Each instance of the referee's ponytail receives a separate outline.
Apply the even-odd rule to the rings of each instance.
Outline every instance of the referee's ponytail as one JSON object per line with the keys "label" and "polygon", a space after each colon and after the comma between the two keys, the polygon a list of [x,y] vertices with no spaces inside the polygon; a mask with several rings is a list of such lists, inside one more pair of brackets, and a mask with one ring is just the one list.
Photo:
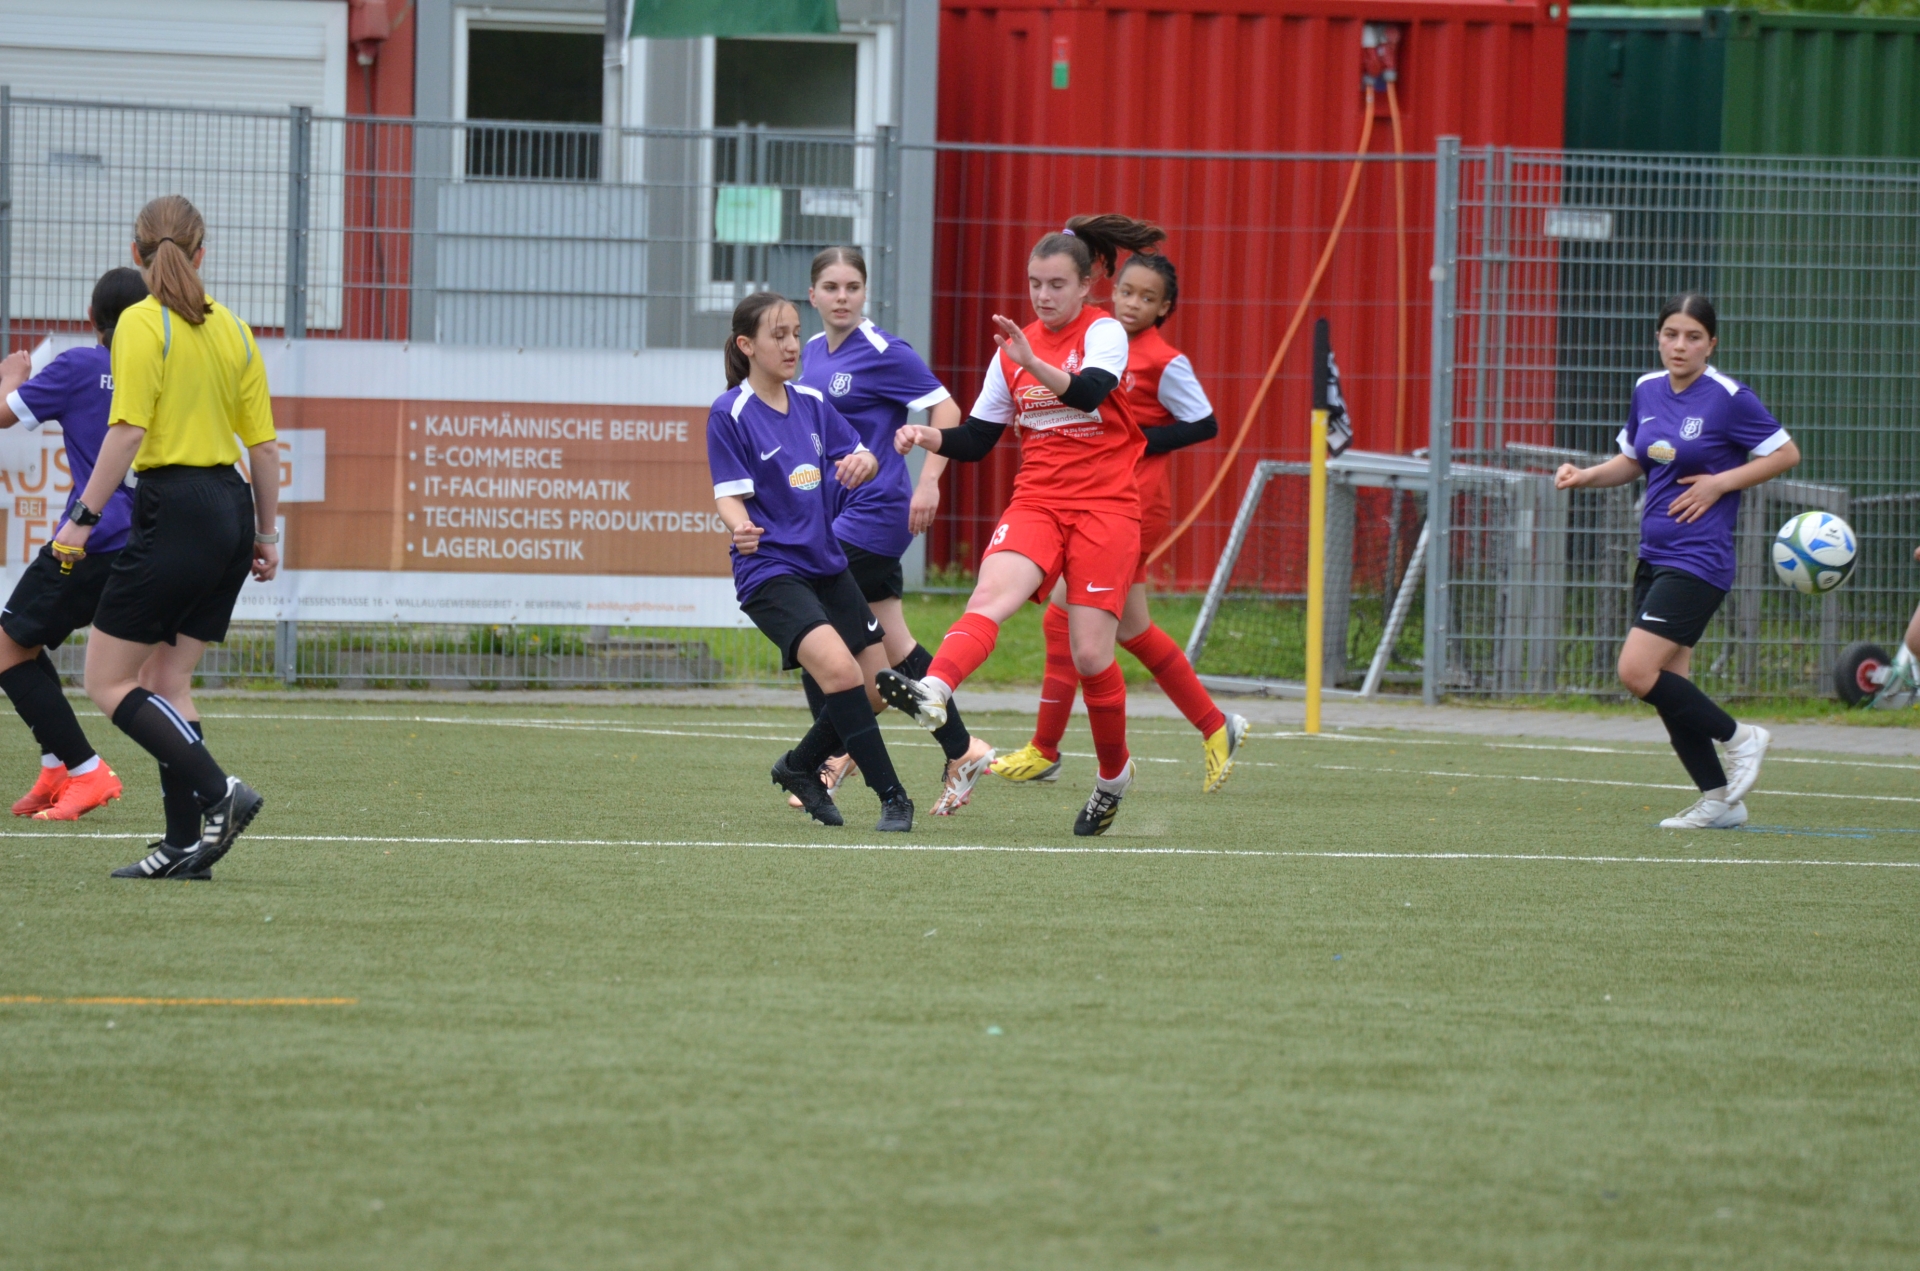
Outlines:
{"label": "referee's ponytail", "polygon": [[139,213],[134,225],[135,247],[149,291],[162,305],[195,326],[203,323],[211,307],[193,259],[203,245],[206,224],[197,209],[182,195],[165,195],[148,202]]}
{"label": "referee's ponytail", "polygon": [[103,343],[110,347],[114,330],[124,310],[146,298],[149,293],[146,284],[139,271],[129,267],[119,267],[102,274],[91,292],[89,315]]}

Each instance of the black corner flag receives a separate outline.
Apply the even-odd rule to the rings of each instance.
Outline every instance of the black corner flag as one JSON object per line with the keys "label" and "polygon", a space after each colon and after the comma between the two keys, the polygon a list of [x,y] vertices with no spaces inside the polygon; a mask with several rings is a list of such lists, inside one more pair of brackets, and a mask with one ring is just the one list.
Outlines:
{"label": "black corner flag", "polygon": [[1340,387],[1338,370],[1331,346],[1329,321],[1325,317],[1316,320],[1314,340],[1313,389],[1313,409],[1327,411],[1328,451],[1329,457],[1338,456],[1351,446],[1353,439],[1352,426]]}

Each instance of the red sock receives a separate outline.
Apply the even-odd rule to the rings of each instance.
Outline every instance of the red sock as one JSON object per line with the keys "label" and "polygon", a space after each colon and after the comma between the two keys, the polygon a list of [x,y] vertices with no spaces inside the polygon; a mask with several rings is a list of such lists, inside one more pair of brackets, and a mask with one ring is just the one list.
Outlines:
{"label": "red sock", "polygon": [[1111,780],[1124,774],[1129,758],[1126,740],[1126,692],[1124,676],[1116,661],[1099,674],[1082,678],[1082,690],[1086,704],[1101,777]]}
{"label": "red sock", "polygon": [[1071,656],[1068,617],[1064,608],[1051,604],[1045,609],[1042,625],[1045,636],[1045,674],[1032,744],[1051,761],[1059,761],[1059,746],[1068,722],[1080,679]]}
{"label": "red sock", "polygon": [[940,679],[950,688],[955,688],[988,659],[996,644],[999,624],[981,614],[969,612],[963,614],[946,635],[928,669],[927,675]]}
{"label": "red sock", "polygon": [[1140,660],[1161,688],[1205,738],[1224,726],[1225,716],[1210,697],[1181,650],[1163,630],[1151,623],[1141,634],[1122,643],[1123,647]]}

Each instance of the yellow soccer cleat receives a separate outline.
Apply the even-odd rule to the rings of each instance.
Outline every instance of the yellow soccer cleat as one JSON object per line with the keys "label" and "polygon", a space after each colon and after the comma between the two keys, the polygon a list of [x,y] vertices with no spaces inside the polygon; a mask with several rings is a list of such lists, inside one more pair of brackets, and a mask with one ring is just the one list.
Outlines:
{"label": "yellow soccer cleat", "polygon": [[1249,729],[1249,723],[1244,717],[1229,713],[1222,727],[1204,740],[1205,772],[1203,788],[1206,793],[1216,792],[1226,783],[1235,761],[1235,756]]}
{"label": "yellow soccer cleat", "polygon": [[990,771],[1008,780],[1019,782],[1052,782],[1057,780],[1062,764],[1058,759],[1049,759],[1033,744],[1029,744],[1016,751],[999,757],[990,766]]}

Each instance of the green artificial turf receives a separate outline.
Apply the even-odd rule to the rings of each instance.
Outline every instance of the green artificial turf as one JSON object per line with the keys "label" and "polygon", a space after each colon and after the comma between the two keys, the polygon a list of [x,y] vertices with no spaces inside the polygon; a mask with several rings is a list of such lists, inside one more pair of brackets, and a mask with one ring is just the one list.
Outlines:
{"label": "green artificial turf", "polygon": [[[1140,778],[1111,834],[1089,844],[1067,832],[1091,773],[1078,720],[1059,786],[988,784],[957,818],[928,818],[938,752],[914,729],[887,730],[923,816],[913,835],[883,842],[869,791],[847,793],[848,828],[812,827],[784,807],[764,776],[801,712],[208,702],[213,749],[268,795],[267,810],[208,885],[110,881],[159,823],[152,769],[103,725],[92,730],[128,781],[128,799],[70,827],[13,822],[0,846],[0,996],[45,998],[0,1007],[0,1265],[11,1271],[161,1268],[630,1268],[1909,1267],[1920,1261],[1916,998],[1920,796],[1911,763],[1769,763],[1747,832],[1668,833],[1653,822],[1689,802],[1676,762],[1660,749],[1414,738],[1304,740],[1257,733],[1225,792],[1202,796],[1195,736],[1175,721],[1136,725]],[[352,999],[333,1006],[66,1004],[93,997]],[[0,730],[0,763],[29,778],[33,748],[20,729]],[[978,720],[995,743],[1018,745],[1028,720]]]}

